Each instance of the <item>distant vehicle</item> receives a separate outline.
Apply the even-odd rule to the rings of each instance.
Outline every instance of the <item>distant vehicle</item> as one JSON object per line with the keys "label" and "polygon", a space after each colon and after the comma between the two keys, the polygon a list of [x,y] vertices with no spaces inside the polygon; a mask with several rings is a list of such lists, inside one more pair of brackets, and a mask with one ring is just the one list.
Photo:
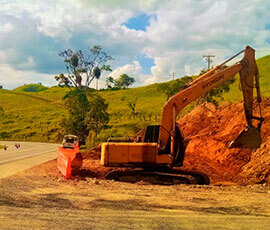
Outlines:
{"label": "distant vehicle", "polygon": [[15,146],[18,150],[20,147],[20,143],[15,143]]}
{"label": "distant vehicle", "polygon": [[62,148],[69,149],[74,149],[75,146],[79,144],[79,141],[77,136],[73,135],[69,134],[71,135],[65,135],[63,139],[62,146]]}

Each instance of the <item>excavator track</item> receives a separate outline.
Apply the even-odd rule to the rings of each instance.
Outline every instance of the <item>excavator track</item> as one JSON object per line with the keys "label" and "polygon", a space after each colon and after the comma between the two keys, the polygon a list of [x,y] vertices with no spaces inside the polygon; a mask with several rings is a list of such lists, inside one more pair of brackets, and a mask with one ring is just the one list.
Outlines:
{"label": "excavator track", "polygon": [[142,181],[148,183],[153,184],[164,185],[187,184],[191,184],[208,185],[210,182],[209,178],[207,175],[200,173],[191,172],[187,172],[179,170],[171,170],[173,169],[156,171],[151,170],[147,170],[133,169],[135,170],[127,171],[112,171],[105,175],[105,178],[108,179],[117,181],[134,183]]}

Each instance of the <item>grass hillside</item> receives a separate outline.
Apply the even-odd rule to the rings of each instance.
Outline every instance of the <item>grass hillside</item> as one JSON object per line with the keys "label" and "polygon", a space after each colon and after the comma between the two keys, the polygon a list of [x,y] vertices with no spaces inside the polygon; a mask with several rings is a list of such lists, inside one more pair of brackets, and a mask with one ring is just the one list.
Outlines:
{"label": "grass hillside", "polygon": [[48,89],[48,87],[46,87],[40,84],[27,84],[29,85],[24,85],[17,88],[12,91],[16,92],[38,92]]}
{"label": "grass hillside", "polygon": [[[49,88],[36,84],[22,86],[14,90],[0,90],[0,105],[4,110],[4,117],[0,117],[0,139],[26,140],[39,141],[59,142],[64,134],[64,130],[61,126],[61,121],[67,112],[63,104],[62,97],[70,90],[66,88],[54,87]],[[149,124],[159,124],[160,116],[163,107],[166,101],[166,96],[164,92],[160,90],[159,85],[168,83],[160,83],[141,87],[115,91],[99,91],[98,93],[108,101],[109,105],[110,121],[107,129],[102,132],[99,137],[100,142],[110,136],[132,136],[139,130]],[[270,55],[257,60],[259,70],[261,90],[263,96],[270,97]],[[242,99],[242,94],[239,88],[239,79],[233,84],[230,92],[224,94],[224,101],[236,101]],[[128,105],[128,103],[136,100],[136,105],[135,109],[138,115],[131,117],[131,110]],[[190,107],[184,111],[188,111]]]}
{"label": "grass hillside", "polygon": [[60,126],[60,122],[66,111],[62,104],[55,104],[54,101],[51,101],[45,98],[39,97],[29,93],[19,93],[7,90],[0,90],[0,106],[2,106],[4,110],[4,117],[0,117],[0,139],[30,140],[35,141],[49,141],[53,142],[58,139],[63,131]]}

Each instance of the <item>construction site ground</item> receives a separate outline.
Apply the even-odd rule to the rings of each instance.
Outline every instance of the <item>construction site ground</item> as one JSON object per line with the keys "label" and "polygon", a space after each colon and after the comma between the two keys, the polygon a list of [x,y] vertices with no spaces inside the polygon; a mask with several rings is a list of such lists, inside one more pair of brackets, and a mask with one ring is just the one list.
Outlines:
{"label": "construction site ground", "polygon": [[[265,121],[262,127],[262,133],[263,143],[259,149],[231,149],[227,148],[228,143],[234,139],[245,126],[245,121],[242,103],[224,105],[219,109],[210,104],[196,108],[189,114],[179,120],[179,125],[185,137],[189,140],[183,170],[200,172],[209,175],[211,185],[153,185],[143,180],[136,183],[118,182],[104,179],[104,175],[113,169],[104,167],[99,164],[98,155],[95,151],[84,154],[84,161],[80,171],[75,172],[71,180],[65,180],[57,170],[55,159],[21,173],[0,180],[0,229],[120,229],[268,229],[270,217],[270,100],[264,99],[262,106]],[[258,115],[258,106],[256,110]]]}

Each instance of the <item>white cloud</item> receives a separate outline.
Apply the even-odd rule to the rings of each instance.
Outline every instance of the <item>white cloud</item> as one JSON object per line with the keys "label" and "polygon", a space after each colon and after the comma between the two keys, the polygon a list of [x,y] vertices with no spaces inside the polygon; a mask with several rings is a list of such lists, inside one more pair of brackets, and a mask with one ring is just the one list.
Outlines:
{"label": "white cloud", "polygon": [[3,25],[0,25],[0,33],[8,33],[12,31],[13,29],[13,25],[9,23],[7,23]]}
{"label": "white cloud", "polygon": [[24,84],[28,84],[40,82],[45,85],[47,86],[51,86],[56,85],[56,82],[53,75],[36,73],[37,72],[15,70],[8,65],[6,64],[0,64],[0,85],[1,85],[6,89],[12,89],[20,86]]}
{"label": "white cloud", "polygon": [[172,68],[179,75],[185,75],[187,71],[185,67],[189,66],[189,74],[198,73],[200,69],[207,65],[202,60],[203,54],[215,54],[215,64],[218,64],[228,57],[243,49],[247,45],[254,46],[255,49],[266,49],[266,45],[265,40],[270,37],[268,31],[263,27],[267,22],[270,15],[270,4],[263,1],[257,1],[255,5],[254,1],[236,2],[231,0],[227,1],[179,1],[173,0],[167,2],[166,6],[156,11],[157,20],[150,25],[147,30],[147,34],[150,40],[149,44],[145,49],[146,54],[155,59],[156,66],[152,68],[152,73],[159,79],[168,79],[168,74]]}
{"label": "white cloud", "polygon": [[186,75],[191,75],[191,69],[190,65],[185,65],[185,71]]}
{"label": "white cloud", "polygon": [[[57,75],[64,66],[61,58],[57,58],[57,53],[67,48],[78,49],[84,49],[89,45],[101,45],[108,54],[112,55],[116,60],[111,64],[115,69],[111,74],[117,76],[121,71],[135,77],[137,85],[163,81],[171,79],[170,73],[175,72],[177,77],[197,73],[208,64],[203,59],[203,54],[215,54],[214,64],[218,64],[230,56],[241,50],[247,45],[251,45],[257,50],[256,58],[269,54],[270,28],[270,2],[261,0],[234,1],[230,0],[225,1],[205,0],[172,0],[168,1],[158,0],[112,0],[108,1],[92,0],[50,0],[46,1],[26,0],[22,1],[14,0],[1,3],[0,14],[0,61],[15,72],[20,70],[21,78],[28,82],[27,73],[36,73],[36,76],[44,76],[37,73],[50,74],[54,71]],[[150,21],[150,25],[146,27],[146,31],[137,31],[129,29],[122,24],[130,18],[141,13],[154,15]],[[136,57],[142,53],[153,59],[155,64],[151,69],[151,76],[143,73],[143,63],[139,63]]]}
{"label": "white cloud", "polygon": [[134,61],[132,64],[128,64],[117,68],[109,74],[106,76],[110,76],[116,79],[122,74],[126,74],[129,76],[134,78],[135,80],[135,82],[133,86],[137,86],[144,85],[148,83],[149,83],[151,76],[142,73],[142,68],[139,62],[138,61]]}

